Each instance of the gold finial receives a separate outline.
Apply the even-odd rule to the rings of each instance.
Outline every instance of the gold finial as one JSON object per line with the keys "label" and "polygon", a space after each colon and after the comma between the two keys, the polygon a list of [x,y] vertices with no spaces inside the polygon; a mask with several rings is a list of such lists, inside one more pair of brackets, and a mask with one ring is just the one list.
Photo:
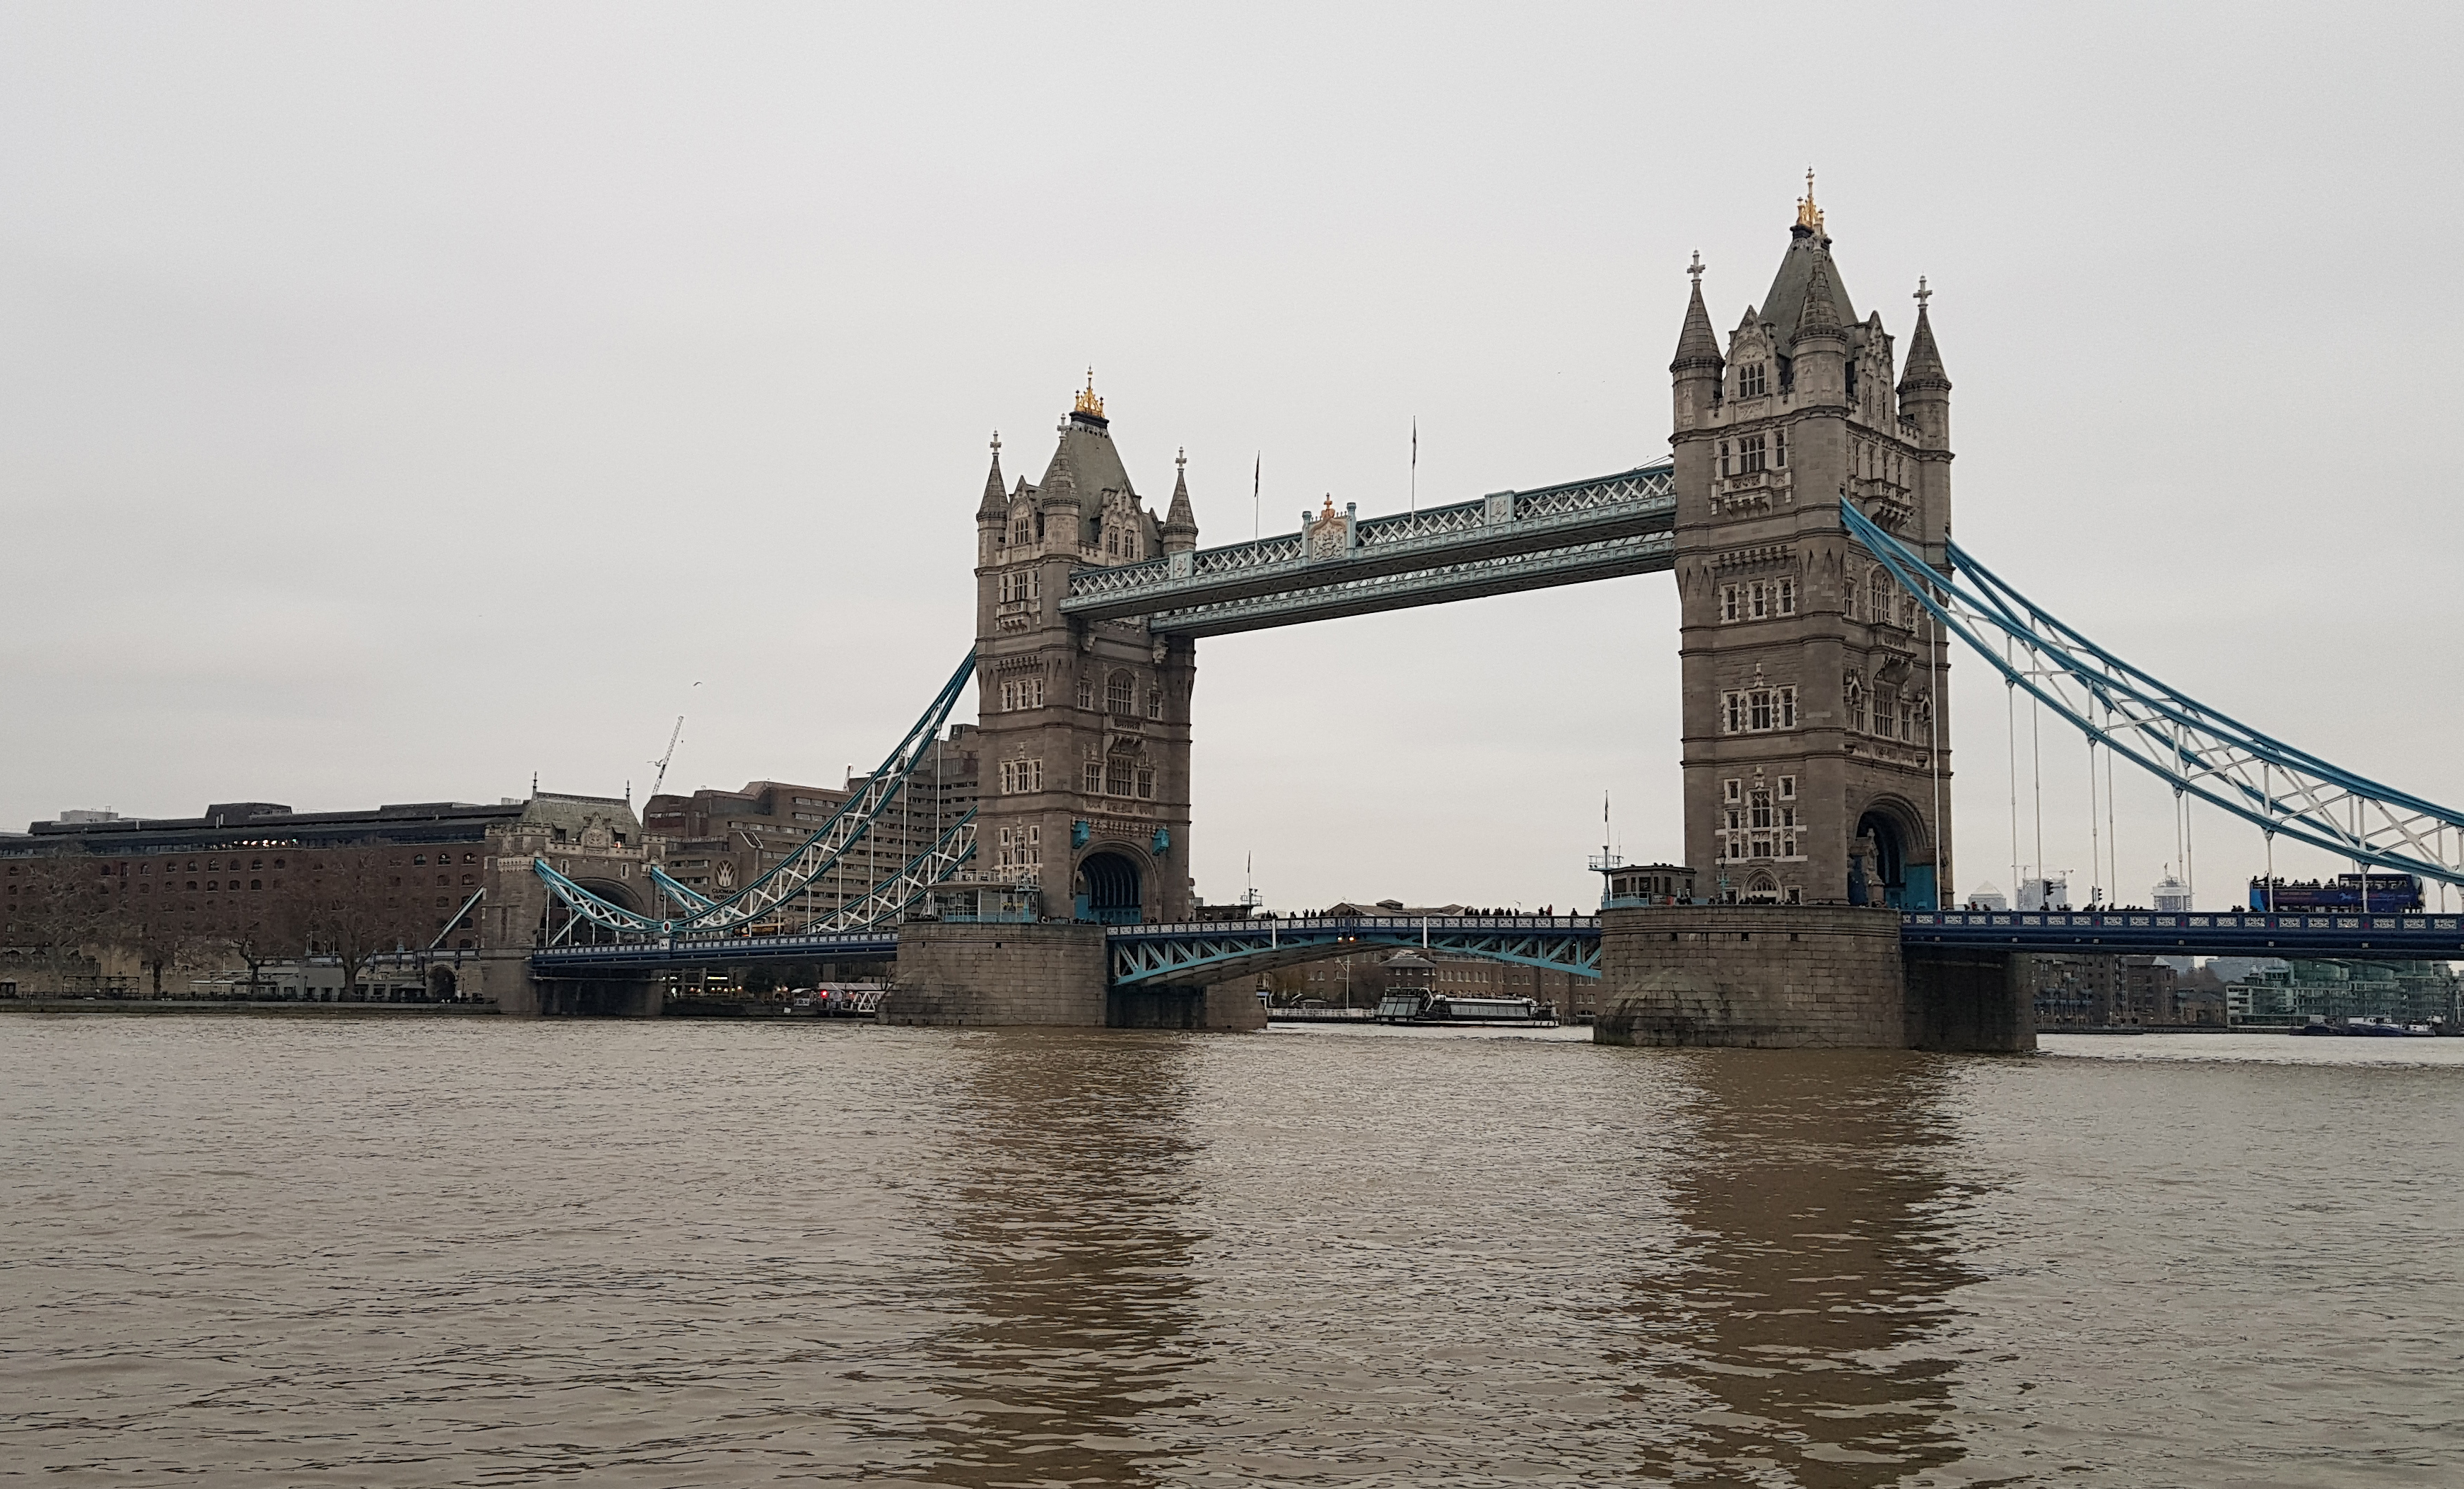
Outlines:
{"label": "gold finial", "polygon": [[1798,205],[1796,227],[1818,233],[1823,229],[1823,216],[1815,200],[1815,171],[1810,166],[1806,175],[1807,192]]}
{"label": "gold finial", "polygon": [[1092,415],[1099,418],[1104,416],[1104,407],[1102,399],[1095,392],[1093,383],[1093,370],[1090,365],[1088,370],[1087,388],[1077,395],[1074,408],[1074,412]]}
{"label": "gold finial", "polygon": [[1330,492],[1325,498],[1321,515],[1321,521],[1331,521],[1334,516],[1331,494]]}

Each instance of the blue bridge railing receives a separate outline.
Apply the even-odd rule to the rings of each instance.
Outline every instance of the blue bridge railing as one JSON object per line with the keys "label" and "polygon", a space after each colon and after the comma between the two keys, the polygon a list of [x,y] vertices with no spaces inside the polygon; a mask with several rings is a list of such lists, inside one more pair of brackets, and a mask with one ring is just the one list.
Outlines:
{"label": "blue bridge railing", "polygon": [[2440,960],[2464,956],[2464,917],[2453,915],[2267,914],[2252,912],[2173,913],[2123,910],[2092,912],[1926,912],[1903,915],[1903,945],[1938,945],[2026,950],[2187,955],[2255,955]]}

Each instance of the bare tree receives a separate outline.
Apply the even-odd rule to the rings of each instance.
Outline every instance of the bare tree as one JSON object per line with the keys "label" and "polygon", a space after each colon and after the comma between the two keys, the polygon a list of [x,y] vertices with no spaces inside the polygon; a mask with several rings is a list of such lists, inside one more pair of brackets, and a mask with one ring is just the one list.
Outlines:
{"label": "bare tree", "polygon": [[178,923],[166,905],[150,912],[126,912],[116,917],[107,933],[110,942],[135,954],[149,976],[152,996],[159,1000],[163,995],[163,980],[165,969],[177,966],[212,942],[213,938]]}
{"label": "bare tree", "polygon": [[306,887],[306,875],[297,874],[275,879],[261,903],[253,899],[239,924],[223,938],[223,942],[248,967],[250,993],[253,998],[267,963],[306,955],[311,938],[309,927],[311,898]]}
{"label": "bare tree", "polygon": [[32,860],[26,867],[16,898],[10,901],[9,923],[11,940],[42,948],[55,992],[66,991],[66,964],[90,946],[112,941],[117,916],[113,881],[104,878],[105,868],[90,855],[72,853]]}
{"label": "bare tree", "polygon": [[360,974],[371,959],[406,946],[428,930],[433,918],[418,907],[416,889],[407,889],[400,868],[381,845],[363,842],[326,855],[320,866],[296,878],[298,925],[307,945],[339,960],[345,993],[358,986]]}

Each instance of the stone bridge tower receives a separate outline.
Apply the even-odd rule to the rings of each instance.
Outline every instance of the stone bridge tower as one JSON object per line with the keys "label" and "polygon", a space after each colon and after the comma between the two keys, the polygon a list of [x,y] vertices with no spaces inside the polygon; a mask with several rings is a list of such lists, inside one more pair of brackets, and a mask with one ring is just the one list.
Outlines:
{"label": "stone bridge tower", "polygon": [[1187,638],[1151,634],[1143,618],[1087,622],[1061,613],[1072,569],[1150,562],[1195,548],[1198,536],[1182,466],[1164,519],[1144,508],[1117,450],[1091,377],[1059,430],[1059,442],[1040,482],[1004,489],[998,437],[979,509],[977,652],[981,737],[978,871],[1039,886],[1043,914],[1115,922],[1183,921],[1191,912],[1189,752],[1195,643]]}
{"label": "stone bridge tower", "polygon": [[1949,528],[1948,383],[1933,342],[1923,291],[1903,367],[1879,313],[1858,320],[1808,178],[1785,256],[1759,308],[1749,306],[1722,350],[1702,297],[1700,261],[1673,366],[1677,574],[1681,597],[1686,852],[1712,896],[1743,902],[1931,906],[1948,879],[1949,721],[1945,711],[1946,644],[1931,621],[1843,529],[1838,507],[1847,500],[1940,567]]}

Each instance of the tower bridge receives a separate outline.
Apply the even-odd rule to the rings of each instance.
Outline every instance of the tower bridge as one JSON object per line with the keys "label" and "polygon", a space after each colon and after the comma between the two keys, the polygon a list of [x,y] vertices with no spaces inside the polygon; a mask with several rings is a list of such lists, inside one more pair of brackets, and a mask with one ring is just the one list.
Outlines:
{"label": "tower bridge", "polygon": [[[1713,327],[1697,258],[1672,363],[1670,454],[1617,473],[1375,518],[1327,502],[1287,534],[1201,548],[1183,459],[1160,518],[1128,474],[1090,375],[1036,481],[1005,477],[998,437],[976,512],[976,641],[970,655],[867,787],[772,874],[717,900],[661,878],[665,907],[617,905],[539,862],[561,909],[534,974],[585,979],[832,949],[898,959],[888,1016],[917,1022],[1254,1026],[1257,970],[1383,942],[1412,942],[1599,978],[1619,1037],[1643,1042],[2030,1047],[2034,1039],[2023,958],[2039,950],[2253,950],[2418,956],[2464,952],[2453,920],[2314,923],[2304,917],[1978,917],[1943,908],[1953,878],[1948,650],[1955,639],[2091,742],[2256,827],[2365,862],[2464,883],[2464,817],[2308,755],[2168,688],[2030,601],[1951,541],[1949,392],[1922,279],[1904,348],[1878,311],[1859,316],[1809,185],[1770,287],[1723,338]],[[1679,588],[1684,856],[1715,889],[1708,902],[1617,903],[1596,917],[1400,923],[1192,921],[1190,731],[1198,637],[1662,570]],[[970,679],[979,700],[980,796],[862,893],[821,890],[893,808]]]}

